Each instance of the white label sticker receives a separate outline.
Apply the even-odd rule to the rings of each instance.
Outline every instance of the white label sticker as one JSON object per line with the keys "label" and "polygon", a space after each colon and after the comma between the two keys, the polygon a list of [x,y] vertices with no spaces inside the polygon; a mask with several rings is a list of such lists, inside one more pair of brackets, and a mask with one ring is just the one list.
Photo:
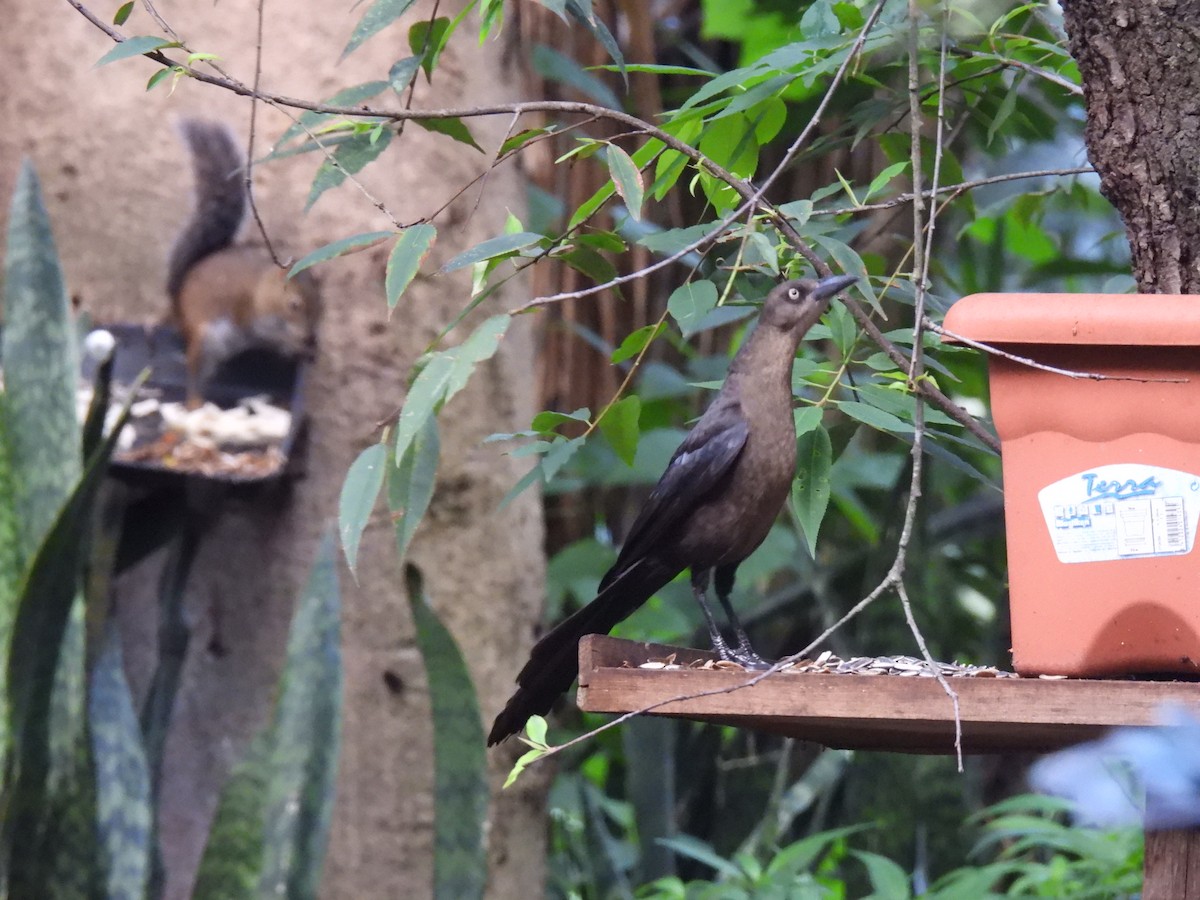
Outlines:
{"label": "white label sticker", "polygon": [[1137,464],[1116,464],[1094,468],[1060,480],[1039,491],[1038,498],[1060,563],[1073,563],[1185,554],[1194,546],[1200,512],[1200,476],[1180,471]]}

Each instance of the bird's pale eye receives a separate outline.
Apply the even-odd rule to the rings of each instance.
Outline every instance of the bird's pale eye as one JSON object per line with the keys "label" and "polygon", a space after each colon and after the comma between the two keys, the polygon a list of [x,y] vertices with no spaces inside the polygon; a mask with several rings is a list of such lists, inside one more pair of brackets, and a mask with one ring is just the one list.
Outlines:
{"label": "bird's pale eye", "polygon": [[800,292],[798,288],[794,287],[788,290],[788,296],[790,300],[798,300],[800,296]]}

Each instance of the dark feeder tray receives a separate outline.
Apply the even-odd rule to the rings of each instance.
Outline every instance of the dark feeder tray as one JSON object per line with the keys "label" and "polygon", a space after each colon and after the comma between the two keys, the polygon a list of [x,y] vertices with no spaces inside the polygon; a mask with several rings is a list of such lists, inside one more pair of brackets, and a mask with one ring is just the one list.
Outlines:
{"label": "dark feeder tray", "polygon": [[[294,471],[293,455],[301,446],[304,419],[303,390],[308,368],[307,360],[289,359],[266,349],[249,349],[228,360],[218,369],[204,390],[203,399],[226,409],[235,407],[247,397],[265,396],[271,404],[291,412],[291,429],[279,446],[281,465],[266,473],[203,473],[166,466],[158,459],[131,460],[115,457],[109,469],[112,476],[132,485],[153,488],[182,479],[229,485],[250,485],[272,482]],[[96,326],[110,332],[116,340],[113,364],[113,380],[115,385],[130,386],[145,369],[151,370],[144,387],[151,389],[162,403],[184,401],[186,393],[186,369],[183,339],[175,328],[165,325],[151,326],[129,323]],[[148,431],[135,422],[135,449],[161,437],[161,430]],[[97,364],[85,358],[81,370],[85,381],[92,382]]]}

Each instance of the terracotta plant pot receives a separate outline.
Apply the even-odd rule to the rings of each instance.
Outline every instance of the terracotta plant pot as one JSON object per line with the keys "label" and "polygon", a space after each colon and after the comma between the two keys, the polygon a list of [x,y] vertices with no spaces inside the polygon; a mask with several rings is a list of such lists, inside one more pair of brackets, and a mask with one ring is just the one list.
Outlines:
{"label": "terracotta plant pot", "polygon": [[1002,449],[1014,667],[1021,673],[1096,676],[1134,672],[1200,672],[1200,556],[1194,552],[1200,501],[1200,296],[978,294],[956,302],[945,319],[945,330],[1057,368],[1109,377],[1104,380],[1051,373],[996,356],[988,356],[992,412]]}

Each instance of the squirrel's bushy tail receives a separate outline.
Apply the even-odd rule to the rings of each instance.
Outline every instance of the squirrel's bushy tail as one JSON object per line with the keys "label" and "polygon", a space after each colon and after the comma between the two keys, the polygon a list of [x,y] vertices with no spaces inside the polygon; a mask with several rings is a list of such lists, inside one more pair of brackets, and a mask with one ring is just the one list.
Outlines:
{"label": "squirrel's bushy tail", "polygon": [[241,225],[247,204],[242,175],[243,157],[232,133],[223,123],[197,119],[187,119],[180,124],[181,134],[191,153],[195,186],[195,204],[190,218],[177,237],[168,260],[167,290],[170,297],[175,300],[189,270],[203,258],[232,244]]}

